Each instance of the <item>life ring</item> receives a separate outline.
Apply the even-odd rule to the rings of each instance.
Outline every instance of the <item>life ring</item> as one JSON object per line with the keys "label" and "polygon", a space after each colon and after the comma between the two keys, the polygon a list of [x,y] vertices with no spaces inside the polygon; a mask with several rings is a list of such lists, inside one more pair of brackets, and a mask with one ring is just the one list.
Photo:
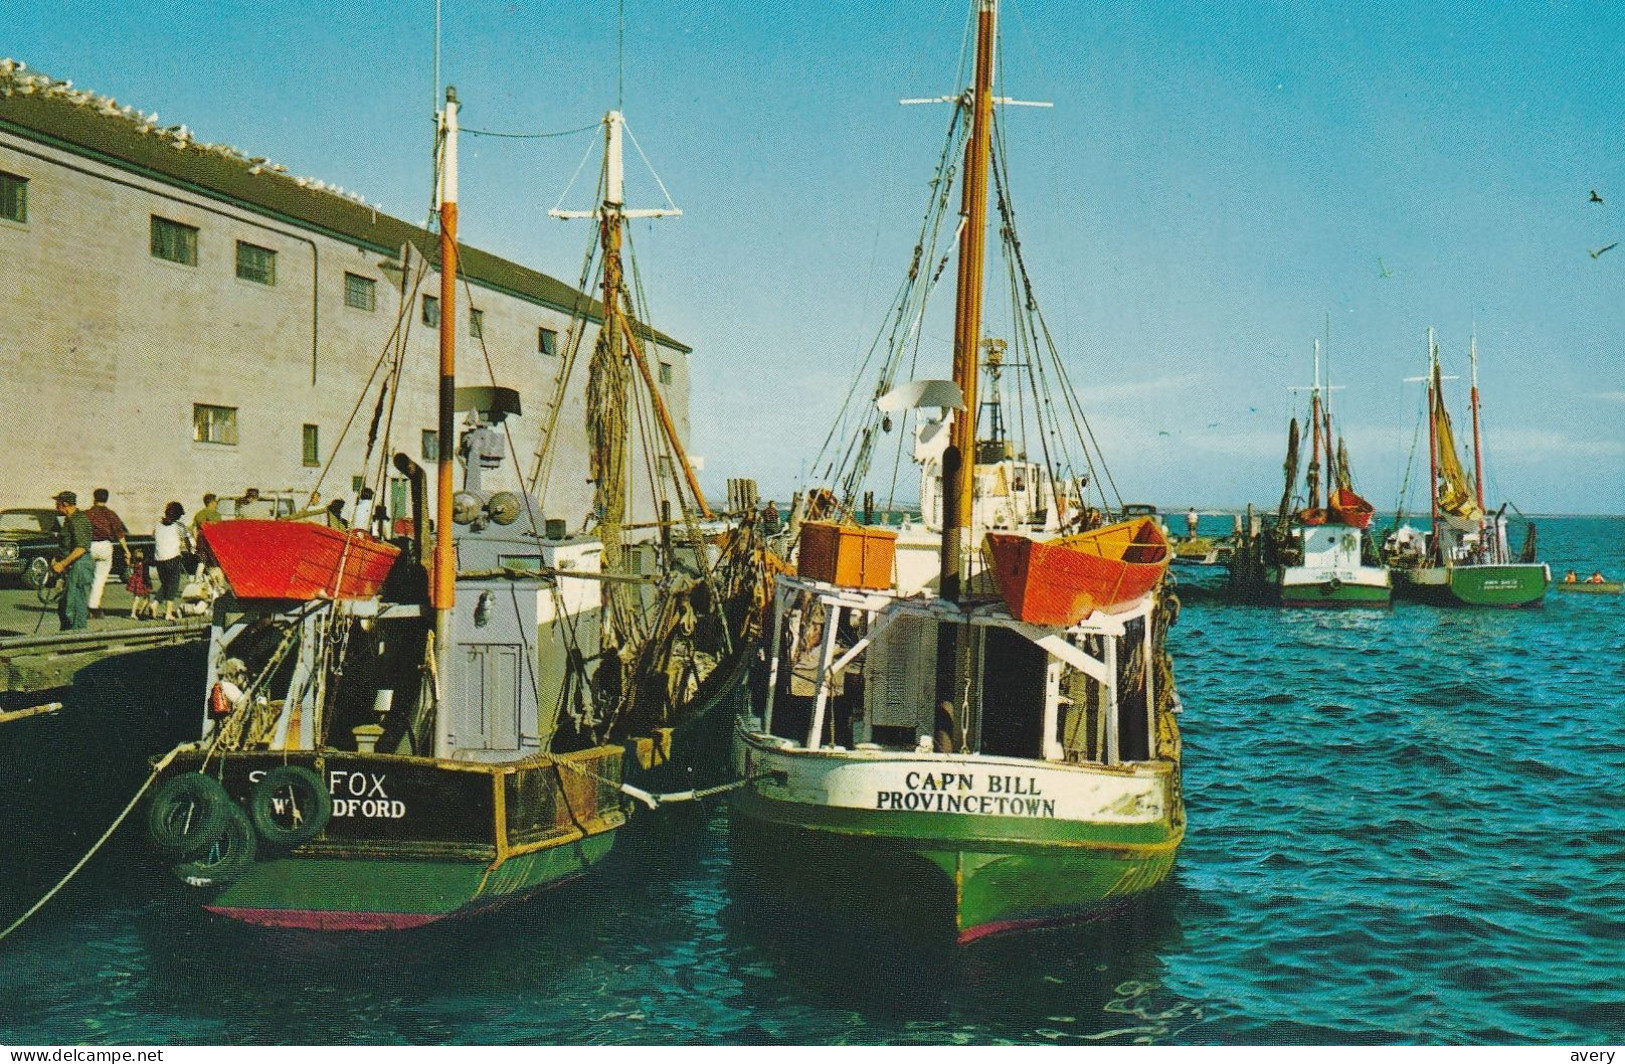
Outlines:
{"label": "life ring", "polygon": [[223,810],[223,827],[218,837],[191,859],[175,865],[171,870],[186,885],[202,888],[224,886],[237,879],[253,865],[256,855],[256,841],[253,826],[244,810],[234,802],[228,801]]}
{"label": "life ring", "polygon": [[234,804],[218,780],[198,772],[189,772],[172,777],[159,786],[151,799],[147,813],[148,834],[158,850],[168,857],[180,857],[209,845],[219,836],[224,826],[228,808],[233,808]]}
{"label": "life ring", "polygon": [[293,847],[310,840],[322,831],[330,820],[333,808],[331,795],[317,773],[300,765],[282,765],[269,770],[251,789],[247,806],[247,814],[256,833],[268,844],[280,847]]}
{"label": "life ring", "polygon": [[1340,590],[1343,585],[1341,580],[1338,577],[1334,576],[1328,580],[1326,587],[1326,594],[1334,594]]}

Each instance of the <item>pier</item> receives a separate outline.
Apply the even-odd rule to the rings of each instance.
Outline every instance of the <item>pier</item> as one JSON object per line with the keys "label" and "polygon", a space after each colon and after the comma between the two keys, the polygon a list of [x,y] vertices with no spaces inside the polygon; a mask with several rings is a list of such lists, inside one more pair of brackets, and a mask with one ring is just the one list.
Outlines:
{"label": "pier", "polygon": [[[104,616],[91,618],[89,629],[61,632],[55,603],[43,603],[31,588],[0,588],[0,698],[14,705],[20,701],[16,696],[71,686],[80,670],[107,657],[155,648],[200,642],[207,637],[209,616],[188,613],[177,623],[130,618],[131,597],[121,587],[109,586],[104,597]],[[35,706],[17,710],[8,704],[0,715],[0,723],[39,709]]]}

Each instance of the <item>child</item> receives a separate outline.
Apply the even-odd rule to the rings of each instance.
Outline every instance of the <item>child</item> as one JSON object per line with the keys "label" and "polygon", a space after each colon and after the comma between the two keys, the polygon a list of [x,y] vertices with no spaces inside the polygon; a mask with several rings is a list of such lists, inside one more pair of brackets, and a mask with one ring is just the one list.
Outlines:
{"label": "child", "polygon": [[149,616],[156,616],[156,609],[151,597],[151,589],[147,576],[145,560],[139,550],[131,553],[125,587],[134,598],[130,614],[131,619],[137,619]]}

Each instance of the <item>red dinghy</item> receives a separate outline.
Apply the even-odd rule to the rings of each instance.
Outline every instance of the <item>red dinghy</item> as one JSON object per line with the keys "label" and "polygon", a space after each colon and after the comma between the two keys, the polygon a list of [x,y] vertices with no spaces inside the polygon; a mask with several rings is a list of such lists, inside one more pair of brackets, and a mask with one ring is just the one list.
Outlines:
{"label": "red dinghy", "polygon": [[1374,513],[1374,506],[1349,489],[1339,488],[1332,492],[1328,502],[1333,520],[1344,525],[1364,529],[1368,527]]}
{"label": "red dinghy", "polygon": [[1037,540],[1023,535],[989,532],[985,539],[992,562],[995,582],[1013,617],[1028,624],[1069,627],[1093,612],[1122,612],[1151,591],[1168,567],[1170,552],[1166,537],[1157,522],[1144,518],[1107,526],[1091,532],[1048,540]]}
{"label": "red dinghy", "polygon": [[347,532],[308,522],[245,519],[215,522],[201,527],[201,535],[238,599],[268,599],[295,600],[367,598],[377,594],[401,550],[360,531]]}

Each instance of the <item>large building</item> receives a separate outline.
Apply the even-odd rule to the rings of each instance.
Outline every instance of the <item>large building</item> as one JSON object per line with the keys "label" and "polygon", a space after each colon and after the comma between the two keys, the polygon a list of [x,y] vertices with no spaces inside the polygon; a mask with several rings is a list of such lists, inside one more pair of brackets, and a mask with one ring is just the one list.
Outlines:
{"label": "large building", "polygon": [[[358,487],[379,391],[374,369],[404,341],[402,385],[377,423],[390,448],[426,462],[436,457],[438,277],[436,236],[333,190],[222,146],[206,145],[133,109],[0,60],[0,382],[0,507],[45,506],[58,490],[106,487],[131,527],[148,528],[171,498],[193,513],[204,491],[232,497],[247,488],[346,498]],[[556,454],[542,494],[545,513],[580,529],[592,506],[585,451],[585,374],[599,308],[569,284],[466,246],[457,301],[458,385],[504,385],[520,391],[525,415],[509,421],[520,468],[529,476],[565,363],[573,315],[584,313],[586,336],[556,419]],[[688,438],[689,348],[658,333],[649,358],[680,436]],[[386,506],[403,512],[404,484],[387,487]]]}

